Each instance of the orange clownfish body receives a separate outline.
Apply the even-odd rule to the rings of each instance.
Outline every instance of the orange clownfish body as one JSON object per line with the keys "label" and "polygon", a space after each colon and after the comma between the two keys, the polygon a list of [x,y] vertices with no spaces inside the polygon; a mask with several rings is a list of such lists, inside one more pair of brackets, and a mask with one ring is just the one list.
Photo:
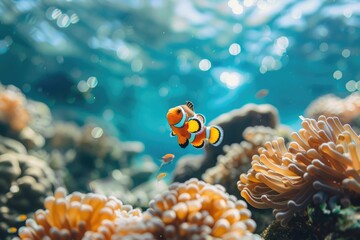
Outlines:
{"label": "orange clownfish body", "polygon": [[212,145],[217,146],[221,143],[223,136],[223,130],[219,126],[215,126],[205,127],[205,117],[201,114],[195,114],[192,102],[187,101],[185,105],[180,105],[176,107],[169,109],[166,117],[170,126],[172,131],[171,134],[173,136],[177,136],[180,147],[185,148],[190,143],[197,148],[202,148],[204,145],[207,139]]}

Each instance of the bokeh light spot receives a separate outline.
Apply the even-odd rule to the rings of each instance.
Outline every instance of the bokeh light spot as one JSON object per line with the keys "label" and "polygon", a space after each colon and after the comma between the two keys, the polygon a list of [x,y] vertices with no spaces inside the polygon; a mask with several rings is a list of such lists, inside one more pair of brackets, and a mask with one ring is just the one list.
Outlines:
{"label": "bokeh light spot", "polygon": [[79,18],[77,14],[75,13],[70,16],[70,21],[72,24],[76,24],[79,20]]}
{"label": "bokeh light spot", "polygon": [[94,127],[91,132],[92,137],[96,139],[100,138],[103,134],[103,129],[99,127]]}
{"label": "bokeh light spot", "polygon": [[225,72],[227,71],[220,73],[220,81],[226,85],[229,89],[234,89],[238,87],[238,86],[244,82],[244,80],[243,76],[236,72]]}
{"label": "bokeh light spot", "polygon": [[238,23],[234,24],[233,28],[233,32],[236,33],[241,33],[243,29],[243,28],[242,24]]}
{"label": "bokeh light spot", "polygon": [[136,59],[134,60],[133,60],[131,64],[131,68],[133,72],[140,72],[143,68],[143,61],[140,59]]}
{"label": "bokeh light spot", "polygon": [[57,19],[57,25],[61,28],[65,28],[69,26],[71,22],[70,21],[70,17],[66,14],[61,14]]}
{"label": "bokeh light spot", "polygon": [[229,53],[232,55],[237,55],[241,52],[241,48],[239,44],[235,43],[234,43],[230,45],[229,49]]}
{"label": "bokeh light spot", "polygon": [[347,82],[345,86],[346,88],[349,92],[353,92],[357,90],[357,82],[353,80],[351,80]]}
{"label": "bokeh light spot", "polygon": [[343,75],[341,71],[340,70],[336,70],[333,74],[333,78],[337,80],[341,79]]}
{"label": "bokeh light spot", "polygon": [[208,71],[211,67],[211,62],[207,59],[202,59],[199,63],[199,69],[203,71]]}
{"label": "bokeh light spot", "polygon": [[169,89],[165,87],[161,87],[159,90],[159,95],[162,97],[164,97],[168,95],[169,91]]}
{"label": "bokeh light spot", "polygon": [[319,48],[321,52],[326,52],[327,51],[329,47],[327,43],[324,42],[320,44]]}
{"label": "bokeh light spot", "polygon": [[87,81],[87,86],[88,84],[89,88],[95,88],[97,86],[98,82],[97,78],[93,76],[91,77],[89,77]]}
{"label": "bokeh light spot", "polygon": [[289,41],[287,37],[283,36],[281,37],[279,37],[276,41],[276,45],[279,49],[284,50],[286,50],[289,44]]}
{"label": "bokeh light spot", "polygon": [[342,55],[344,58],[348,58],[351,54],[350,50],[349,49],[345,49],[342,51]]}
{"label": "bokeh light spot", "polygon": [[86,82],[82,80],[82,81],[79,82],[77,86],[78,90],[83,93],[88,91],[89,90],[89,86],[88,86],[87,82]]}

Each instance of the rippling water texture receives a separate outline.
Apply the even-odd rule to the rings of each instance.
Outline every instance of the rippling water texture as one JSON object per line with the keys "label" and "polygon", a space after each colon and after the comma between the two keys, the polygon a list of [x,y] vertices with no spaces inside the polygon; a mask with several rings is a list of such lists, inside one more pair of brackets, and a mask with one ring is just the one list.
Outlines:
{"label": "rippling water texture", "polygon": [[[240,107],[247,103],[269,103],[278,108],[282,121],[297,127],[300,121],[297,117],[313,99],[326,93],[335,93],[342,97],[360,89],[360,57],[359,53],[360,33],[360,5],[357,1],[289,0],[247,0],[243,1],[187,0],[178,1],[160,0],[68,0],[64,1],[46,0],[1,0],[0,6],[0,80],[5,84],[14,84],[23,90],[27,96],[46,102],[52,109],[54,115],[58,118],[75,120],[81,123],[89,120],[97,122],[121,138],[139,140],[145,143],[147,152],[161,157],[165,148],[175,153],[184,153],[173,140],[168,139],[169,130],[165,117],[168,108],[192,100],[198,112],[205,114],[209,120],[229,110]],[[264,88],[268,95],[258,99],[257,93]],[[187,148],[186,153],[199,151]]]}

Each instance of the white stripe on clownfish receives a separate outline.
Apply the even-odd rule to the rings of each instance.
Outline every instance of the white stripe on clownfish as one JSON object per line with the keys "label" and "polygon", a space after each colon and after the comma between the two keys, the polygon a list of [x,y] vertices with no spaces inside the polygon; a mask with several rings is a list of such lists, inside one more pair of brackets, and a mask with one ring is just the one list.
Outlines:
{"label": "white stripe on clownfish", "polygon": [[182,113],[182,118],[179,123],[173,125],[176,126],[174,127],[180,128],[184,126],[186,119],[187,116],[184,109],[180,106],[179,107]]}
{"label": "white stripe on clownfish", "polygon": [[191,143],[195,140],[196,134],[194,133],[190,133],[189,143],[190,142]]}
{"label": "white stripe on clownfish", "polygon": [[207,140],[208,139],[210,138],[210,127],[206,127],[206,136],[205,134]]}

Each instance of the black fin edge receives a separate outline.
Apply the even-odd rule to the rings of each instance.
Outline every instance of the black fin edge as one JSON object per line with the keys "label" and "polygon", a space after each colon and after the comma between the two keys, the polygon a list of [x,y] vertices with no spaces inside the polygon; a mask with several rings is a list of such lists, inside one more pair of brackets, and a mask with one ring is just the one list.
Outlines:
{"label": "black fin edge", "polygon": [[215,128],[220,132],[219,137],[214,143],[211,144],[214,145],[218,144],[219,141],[222,140],[223,136],[223,132],[222,128],[221,128],[217,126],[210,126]]}
{"label": "black fin edge", "polygon": [[201,129],[202,124],[200,120],[196,118],[193,118],[190,120],[194,120],[198,122],[199,126],[198,130],[192,133],[198,133]]}
{"label": "black fin edge", "polygon": [[203,148],[205,144],[205,141],[203,141],[201,145],[197,146],[193,145],[193,147],[198,148]]}
{"label": "black fin edge", "polygon": [[188,139],[185,140],[187,141],[183,144],[178,143],[180,144],[178,145],[182,148],[186,148],[187,147],[189,143]]}

